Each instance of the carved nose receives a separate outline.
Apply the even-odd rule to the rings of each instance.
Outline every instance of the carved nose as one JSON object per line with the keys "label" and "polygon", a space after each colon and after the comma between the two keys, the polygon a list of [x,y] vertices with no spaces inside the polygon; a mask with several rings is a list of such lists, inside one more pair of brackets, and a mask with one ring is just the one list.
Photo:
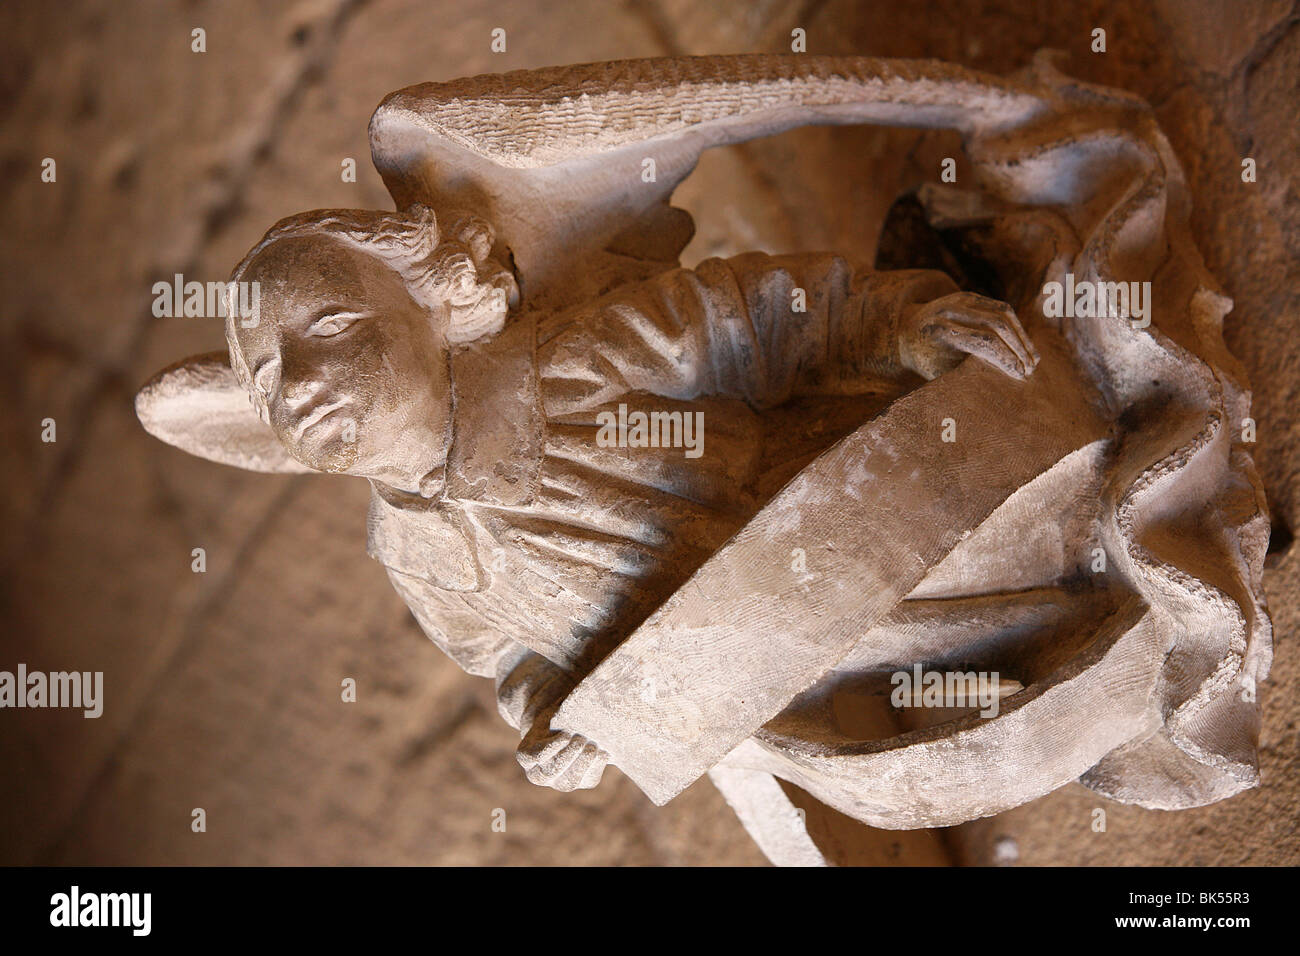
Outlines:
{"label": "carved nose", "polygon": [[284,402],[292,408],[297,408],[311,401],[319,392],[322,386],[322,382],[311,380],[282,383],[281,395]]}

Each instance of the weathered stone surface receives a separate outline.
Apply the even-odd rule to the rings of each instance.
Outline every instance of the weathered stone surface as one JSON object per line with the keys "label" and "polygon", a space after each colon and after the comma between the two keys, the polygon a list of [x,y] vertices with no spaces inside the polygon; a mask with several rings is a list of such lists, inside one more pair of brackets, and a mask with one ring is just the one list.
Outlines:
{"label": "weathered stone surface", "polygon": [[[365,157],[364,120],[383,94],[404,84],[493,70],[644,55],[787,49],[790,21],[807,20],[810,52],[942,57],[997,72],[1019,68],[1040,45],[1069,49],[1071,72],[1151,99],[1192,184],[1195,239],[1237,303],[1224,332],[1250,374],[1261,435],[1256,455],[1280,528],[1299,521],[1300,430],[1293,428],[1297,372],[1293,189],[1294,71],[1286,63],[1296,14],[1287,4],[1263,4],[1273,42],[1254,50],[1241,31],[1218,52],[1179,4],[1131,4],[1120,16],[1103,4],[809,5],[804,11],[737,13],[734,4],[641,4],[628,15],[609,7],[548,10],[545,26],[498,3],[462,4],[454,13],[398,1],[363,5],[242,6],[145,17],[92,3],[52,18],[15,5],[3,9],[4,215],[20,228],[5,238],[4,379],[14,391],[2,419],[7,469],[4,605],[13,623],[1,644],[5,663],[58,649],[68,667],[104,664],[115,701],[100,722],[65,714],[4,714],[3,765],[25,771],[0,834],[5,859],[56,862],[346,862],[362,849],[371,861],[758,862],[761,856],[707,784],[655,813],[629,783],[611,773],[598,791],[562,796],[512,778],[513,735],[491,718],[489,695],[461,711],[468,681],[422,641],[378,570],[355,549],[355,524],[313,526],[323,513],[355,514],[356,494],[326,479],[297,537],[261,532],[307,486],[218,468],[139,439],[128,405],[135,386],[177,356],[221,347],[215,323],[148,319],[148,284],[178,261],[198,278],[220,278],[274,218],[314,205],[375,206],[384,198],[378,177],[359,161],[357,185],[338,181],[338,154]],[[428,715],[466,715],[420,787],[386,762],[417,734],[402,722],[407,700],[386,698],[381,719],[400,729],[369,768],[337,769],[327,750],[342,743],[290,707],[228,754],[169,741],[167,726],[197,719],[183,695],[153,681],[160,665],[216,629],[221,597],[237,589],[246,605],[272,605],[277,574],[304,548],[346,576],[352,617],[385,605],[394,618],[387,637],[411,651],[368,673],[378,682],[415,667],[429,679]],[[1171,814],[1121,807],[1073,787],[986,822],[955,829],[968,862],[991,861],[995,838],[1014,834],[1024,863],[1294,862],[1295,771],[1294,564],[1281,545],[1265,581],[1277,629],[1277,661],[1262,698],[1261,788],[1209,808]],[[704,212],[688,261],[750,248],[858,250],[870,262],[884,205],[863,216],[813,200],[889,137],[915,145],[912,132],[811,130],[707,157],[678,197],[726,197],[725,212]],[[258,708],[234,706],[244,671],[222,671],[224,626],[203,666],[237,685],[232,695],[206,687],[205,729],[186,739],[217,742]],[[275,629],[285,656],[265,664],[287,669],[320,659],[311,636],[293,630],[287,610]],[[226,821],[219,845],[187,830],[197,788]],[[506,835],[478,831],[486,804],[512,810]],[[388,772],[389,814],[375,814],[384,797],[321,795],[363,791]],[[207,581],[189,572],[189,550],[198,539],[210,550]],[[511,28],[510,53],[491,55],[484,37],[498,23]],[[196,16],[209,28],[209,53],[200,59],[187,47]],[[60,188],[39,184],[39,158],[60,156]],[[1248,152],[1260,159],[1261,183],[1241,184],[1238,161]],[[1107,25],[1112,52],[1091,55],[1087,32]],[[60,446],[39,444],[39,419],[58,418]],[[921,149],[907,160],[931,178],[939,156]],[[257,537],[276,559],[248,573]],[[1109,811],[1108,834],[1088,830],[1095,805]],[[811,197],[781,211],[778,195],[793,187]],[[324,666],[313,678],[332,701],[338,686]],[[303,48],[332,36],[308,70]],[[602,839],[564,840],[561,835],[594,826]],[[456,811],[437,819],[426,804],[436,798]],[[897,166],[900,147],[872,160]],[[299,776],[274,770],[286,754]],[[238,55],[214,40],[237,37]]]}

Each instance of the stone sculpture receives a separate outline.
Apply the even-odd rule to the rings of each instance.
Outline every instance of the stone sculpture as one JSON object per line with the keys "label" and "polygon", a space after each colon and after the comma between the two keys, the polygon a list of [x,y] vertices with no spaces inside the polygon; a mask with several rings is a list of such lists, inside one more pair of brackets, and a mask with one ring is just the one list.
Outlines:
{"label": "stone sculpture", "polygon": [[[611,761],[660,804],[708,773],[774,860],[804,860],[777,826],[790,804],[779,778],[859,821],[892,830],[950,825],[1017,806],[1075,779],[1112,799],[1171,810],[1217,801],[1256,784],[1257,683],[1268,674],[1272,639],[1259,581],[1270,526],[1248,450],[1249,391],[1220,334],[1230,304],[1204,267],[1186,228],[1190,200],[1177,162],[1146,105],[1125,93],[1073,83],[1041,56],[1018,77],[994,78],[936,62],[794,55],[642,60],[529,71],[411,87],[386,97],[370,123],[372,153],[398,211],[321,210],[279,222],[236,268],[232,283],[259,283],[258,314],[242,313],[232,284],[225,353],[192,358],[157,375],[136,398],[141,423],[158,438],[212,460],[268,472],[316,471],[366,476],[373,488],[368,545],[427,634],[466,671],[496,680],[501,714],[522,733],[518,757],[531,781],[564,790],[595,785]],[[834,255],[746,255],[679,268],[691,218],[668,203],[705,149],[815,123],[956,128],[976,175],[976,188],[924,187],[918,198],[930,230],[982,267],[956,277],[931,269],[864,270]],[[931,674],[994,675],[996,704],[897,711],[900,682]]]}

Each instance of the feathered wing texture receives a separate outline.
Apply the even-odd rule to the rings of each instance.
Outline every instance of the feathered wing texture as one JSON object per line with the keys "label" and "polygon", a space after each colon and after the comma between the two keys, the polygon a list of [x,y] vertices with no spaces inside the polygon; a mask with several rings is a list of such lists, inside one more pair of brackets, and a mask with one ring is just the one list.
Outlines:
{"label": "feathered wing texture", "polygon": [[549,310],[583,302],[610,288],[675,266],[694,229],[687,214],[668,205],[674,188],[690,173],[705,148],[767,136],[803,125],[865,123],[998,130],[1041,112],[1044,104],[1024,86],[933,61],[904,61],[851,57],[753,55],[632,60],[513,72],[410,87],[387,96],[370,120],[372,157],[400,209],[420,201],[439,209],[468,208],[492,222],[517,266],[527,307]]}

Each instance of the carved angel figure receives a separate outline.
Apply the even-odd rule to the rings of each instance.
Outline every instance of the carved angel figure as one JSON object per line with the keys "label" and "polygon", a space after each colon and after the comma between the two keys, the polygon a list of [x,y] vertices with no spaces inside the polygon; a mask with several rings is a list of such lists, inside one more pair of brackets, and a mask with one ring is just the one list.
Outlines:
{"label": "carved angel figure", "polygon": [[[261,310],[251,318],[228,308],[228,355],[196,357],[161,373],[136,398],[143,425],[165,441],[214,460],[266,471],[316,471],[366,477],[372,487],[368,545],[426,633],[467,672],[495,679],[501,715],[521,732],[519,759],[531,781],[564,789],[595,786],[610,760],[661,804],[706,772],[738,806],[777,776],[856,819],[889,829],[949,825],[1010,808],[1076,779],[1115,799],[1169,809],[1220,800],[1256,782],[1257,683],[1267,675],[1271,640],[1259,582],[1269,523],[1240,428],[1250,397],[1219,330],[1231,303],[1215,288],[1186,232],[1188,201],[1176,161],[1144,104],[1122,93],[1072,84],[1042,59],[1017,79],[995,79],[937,63],[800,56],[656,59],[532,71],[412,87],[389,96],[371,119],[371,149],[398,211],[323,210],[282,220],[242,260],[231,280],[261,284]],[[997,288],[970,288],[932,269],[864,270],[837,256],[749,254],[679,267],[691,220],[668,202],[703,150],[807,124],[864,122],[957,128],[979,180],[976,190],[923,190],[928,222],[986,264]],[[908,726],[884,704],[891,675],[916,667],[998,673],[1013,684],[994,715],[948,710]],[[1084,282],[1150,282],[1150,326],[1114,313],[1063,319],[1044,314],[1044,285],[1067,277]],[[600,440],[601,424],[629,410],[703,423],[704,452]]]}

